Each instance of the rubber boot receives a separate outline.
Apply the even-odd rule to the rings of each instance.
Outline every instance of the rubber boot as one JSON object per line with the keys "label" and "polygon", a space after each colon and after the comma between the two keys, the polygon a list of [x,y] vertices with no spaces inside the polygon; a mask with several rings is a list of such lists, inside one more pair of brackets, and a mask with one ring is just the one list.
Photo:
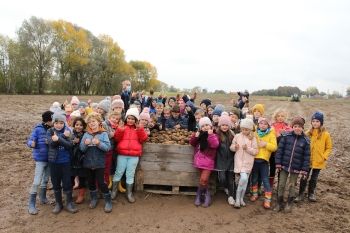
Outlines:
{"label": "rubber boot", "polygon": [[241,200],[242,190],[237,190],[236,193],[236,200],[234,206],[234,208],[238,208],[238,210],[241,206]]}
{"label": "rubber boot", "polygon": [[91,201],[90,205],[89,203],[89,208],[92,209],[96,207],[97,203],[97,190],[92,190],[94,191],[90,191]]}
{"label": "rubber boot", "polygon": [[246,190],[244,189],[241,191],[240,202],[241,207],[246,207],[246,204],[243,199],[244,199],[244,197]]}
{"label": "rubber boot", "polygon": [[279,212],[281,209],[283,201],[283,196],[279,196],[277,200],[277,204],[273,210],[274,211]]}
{"label": "rubber boot", "polygon": [[133,186],[133,184],[126,184],[126,191],[125,195],[128,201],[128,202],[133,203],[135,202],[135,199],[132,192]]}
{"label": "rubber boot", "polygon": [[84,196],[85,188],[82,188],[78,190],[78,197],[76,201],[77,204],[79,204],[83,202],[84,198]]}
{"label": "rubber boot", "polygon": [[251,202],[255,202],[258,198],[258,185],[252,185],[252,197],[250,199]]}
{"label": "rubber boot", "polygon": [[109,182],[108,189],[110,189],[111,190],[113,186],[113,179],[114,175],[110,175],[109,178]]}
{"label": "rubber boot", "polygon": [[39,188],[38,191],[39,199],[39,203],[42,204],[50,204],[50,205],[55,203],[56,202],[48,199],[47,198],[46,196],[47,188]]}
{"label": "rubber boot", "polygon": [[200,206],[201,204],[201,197],[203,193],[205,190],[206,189],[202,189],[199,187],[198,186],[196,198],[194,205],[195,203],[195,206]]}
{"label": "rubber boot", "polygon": [[269,177],[269,182],[271,190],[273,190],[274,186],[274,177]]}
{"label": "rubber boot", "polygon": [[113,182],[112,190],[111,194],[111,198],[113,201],[116,197],[118,192],[118,183],[120,182]]}
{"label": "rubber boot", "polygon": [[110,213],[112,210],[111,196],[111,192],[107,193],[109,194],[104,194],[105,204],[106,202],[105,206],[104,211],[106,213]]}
{"label": "rubber boot", "polygon": [[287,204],[284,210],[284,213],[290,213],[292,209],[291,207],[293,202],[294,197],[292,196],[288,196],[287,203]]}
{"label": "rubber boot", "polygon": [[205,192],[205,200],[203,204],[201,206],[205,208],[209,207],[210,203],[211,205],[210,189],[208,188],[206,188],[204,194]]}
{"label": "rubber boot", "polygon": [[317,181],[318,180],[312,179],[309,180],[308,194],[308,198],[310,202],[315,202],[317,201],[314,195],[314,191],[316,187]]}
{"label": "rubber boot", "polygon": [[56,204],[52,212],[55,214],[57,214],[62,210],[63,206],[62,199],[62,195],[61,190],[57,191],[54,191],[54,193]]}
{"label": "rubber boot", "polygon": [[66,199],[64,208],[67,212],[71,213],[75,213],[78,212],[78,208],[77,210],[72,204],[72,192],[70,191],[66,192],[65,191]]}
{"label": "rubber boot", "polygon": [[33,215],[37,215],[38,213],[37,209],[35,207],[36,198],[37,194],[35,192],[34,194],[30,194],[29,202],[28,211],[29,213]]}
{"label": "rubber boot", "polygon": [[121,193],[125,193],[126,191],[126,189],[124,189],[121,182],[119,182],[118,185],[118,191]]}
{"label": "rubber boot", "polygon": [[272,191],[265,191],[265,195],[264,206],[265,209],[270,209],[271,205],[272,193]]}
{"label": "rubber boot", "polygon": [[297,203],[303,200],[304,198],[304,192],[306,188],[307,183],[307,179],[300,179],[300,182],[299,193],[297,197],[294,201],[296,203]]}

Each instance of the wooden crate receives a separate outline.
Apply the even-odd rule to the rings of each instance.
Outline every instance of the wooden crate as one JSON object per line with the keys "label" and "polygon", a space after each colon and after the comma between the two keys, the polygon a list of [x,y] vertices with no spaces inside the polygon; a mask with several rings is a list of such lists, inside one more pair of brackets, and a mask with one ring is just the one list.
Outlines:
{"label": "wooden crate", "polygon": [[[143,143],[143,153],[140,158],[138,166],[136,170],[135,183],[135,187],[136,191],[145,191],[162,194],[173,194],[196,195],[199,182],[199,176],[196,169],[193,166],[193,161],[194,147],[187,145],[168,145],[148,143]],[[216,190],[216,172],[212,172],[209,181],[211,192],[211,194],[215,194]]]}

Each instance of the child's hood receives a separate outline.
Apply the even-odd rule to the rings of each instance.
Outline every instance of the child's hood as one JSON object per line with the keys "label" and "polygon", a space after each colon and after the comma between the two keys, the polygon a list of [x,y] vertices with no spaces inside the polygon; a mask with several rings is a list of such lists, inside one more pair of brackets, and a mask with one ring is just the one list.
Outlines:
{"label": "child's hood", "polygon": [[100,128],[99,127],[98,131],[94,132],[92,130],[88,125],[86,129],[88,133],[89,132],[91,135],[95,135],[101,132],[107,132],[107,130],[105,130],[101,125]]}

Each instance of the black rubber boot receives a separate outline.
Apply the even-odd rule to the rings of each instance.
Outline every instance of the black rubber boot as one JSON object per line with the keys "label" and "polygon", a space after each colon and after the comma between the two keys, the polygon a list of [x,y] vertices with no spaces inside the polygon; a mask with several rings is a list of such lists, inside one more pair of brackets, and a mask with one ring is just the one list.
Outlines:
{"label": "black rubber boot", "polygon": [[89,203],[89,208],[92,209],[96,207],[97,203],[97,190],[93,190],[95,191],[90,191],[91,201],[90,205]]}
{"label": "black rubber boot", "polygon": [[309,201],[314,202],[316,202],[316,199],[314,195],[314,191],[316,187],[317,182],[318,181],[314,179],[310,179],[309,183],[308,192],[308,197]]}
{"label": "black rubber boot", "polygon": [[78,212],[78,208],[77,210],[72,204],[72,192],[70,191],[66,192],[65,191],[66,199],[64,208],[67,212],[74,213]]}
{"label": "black rubber boot", "polygon": [[128,202],[133,203],[135,202],[135,199],[132,192],[133,186],[133,184],[126,184],[126,192],[125,194],[128,201]]}
{"label": "black rubber boot", "polygon": [[118,192],[118,183],[120,182],[113,182],[112,190],[111,194],[111,198],[113,201],[116,197]]}
{"label": "black rubber boot", "polygon": [[105,213],[110,213],[112,210],[111,196],[111,192],[107,193],[109,194],[103,194],[104,196],[105,202],[106,204],[104,210]]}
{"label": "black rubber boot", "polygon": [[303,200],[304,198],[304,192],[306,188],[307,183],[307,179],[300,179],[299,195],[297,197],[294,201],[296,203],[297,203]]}
{"label": "black rubber boot", "polygon": [[48,188],[39,188],[38,192],[39,198],[39,203],[42,204],[53,204],[56,202],[54,201],[47,199],[46,195],[47,189]]}
{"label": "black rubber boot", "polygon": [[292,209],[291,207],[293,202],[294,197],[292,196],[288,196],[287,203],[287,204],[284,210],[284,213],[290,213]]}
{"label": "black rubber boot", "polygon": [[35,208],[36,198],[37,194],[36,193],[34,194],[30,194],[29,202],[28,211],[29,213],[33,215],[37,215],[38,213],[37,209]]}
{"label": "black rubber boot", "polygon": [[61,211],[63,206],[62,199],[62,195],[61,190],[57,191],[54,191],[54,193],[56,204],[52,212],[55,214],[57,214]]}
{"label": "black rubber boot", "polygon": [[279,212],[281,209],[283,201],[283,196],[279,196],[277,199],[277,204],[273,210],[274,211]]}

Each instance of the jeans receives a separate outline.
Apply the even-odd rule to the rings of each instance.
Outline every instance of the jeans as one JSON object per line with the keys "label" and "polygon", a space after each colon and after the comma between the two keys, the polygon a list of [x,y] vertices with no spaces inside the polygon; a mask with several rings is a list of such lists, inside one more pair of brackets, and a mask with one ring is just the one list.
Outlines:
{"label": "jeans", "polygon": [[287,171],[283,170],[282,170],[279,172],[280,176],[279,181],[278,196],[284,196],[284,193],[287,180],[287,179],[289,175],[289,180],[288,184],[289,188],[289,196],[293,196],[294,198],[295,193],[296,185],[299,174],[295,173],[288,173]]}
{"label": "jeans", "polygon": [[48,162],[38,161],[36,161],[35,172],[34,179],[30,192],[30,194],[36,194],[38,191],[39,186],[42,188],[47,188],[47,184],[49,179],[50,168],[49,167]]}
{"label": "jeans", "polygon": [[[59,163],[49,162],[50,171],[51,177],[51,181],[53,185],[53,190],[59,192],[60,192],[62,187],[64,192],[70,192],[72,191],[71,174],[71,163],[69,162],[63,163]],[[62,186],[61,188],[61,184],[62,182]]]}
{"label": "jeans", "polygon": [[229,196],[233,196],[233,191],[234,193],[233,187],[233,183],[234,175],[233,171],[218,171],[219,179],[223,186],[228,189],[228,194]]}
{"label": "jeans", "polygon": [[100,190],[105,194],[108,194],[109,192],[108,188],[104,180],[104,168],[94,169],[94,170],[86,168],[87,178],[88,180],[89,190],[92,191],[96,190],[96,180]]}
{"label": "jeans", "polygon": [[310,168],[308,173],[307,178],[308,179],[310,175],[310,173],[312,173],[311,175],[311,179],[316,180],[318,179],[319,174],[321,170],[322,169],[314,169]]}
{"label": "jeans", "polygon": [[198,168],[197,167],[197,171],[200,177],[200,180],[199,185],[201,189],[204,189],[209,187],[209,177],[211,173],[211,171],[210,170],[206,170]]}
{"label": "jeans", "polygon": [[117,165],[115,174],[113,178],[113,182],[119,182],[123,175],[126,170],[126,183],[129,184],[133,184],[134,182],[135,171],[139,160],[139,157],[137,156],[130,156],[118,155],[117,160]]}
{"label": "jeans", "polygon": [[249,174],[244,172],[241,172],[240,175],[240,177],[237,188],[237,191],[246,190],[248,182],[249,176]]}
{"label": "jeans", "polygon": [[271,191],[271,187],[270,186],[268,177],[269,169],[269,164],[267,161],[257,162],[255,161],[253,166],[252,173],[252,185],[257,185],[258,183],[259,174],[260,174],[264,185],[265,191]]}

